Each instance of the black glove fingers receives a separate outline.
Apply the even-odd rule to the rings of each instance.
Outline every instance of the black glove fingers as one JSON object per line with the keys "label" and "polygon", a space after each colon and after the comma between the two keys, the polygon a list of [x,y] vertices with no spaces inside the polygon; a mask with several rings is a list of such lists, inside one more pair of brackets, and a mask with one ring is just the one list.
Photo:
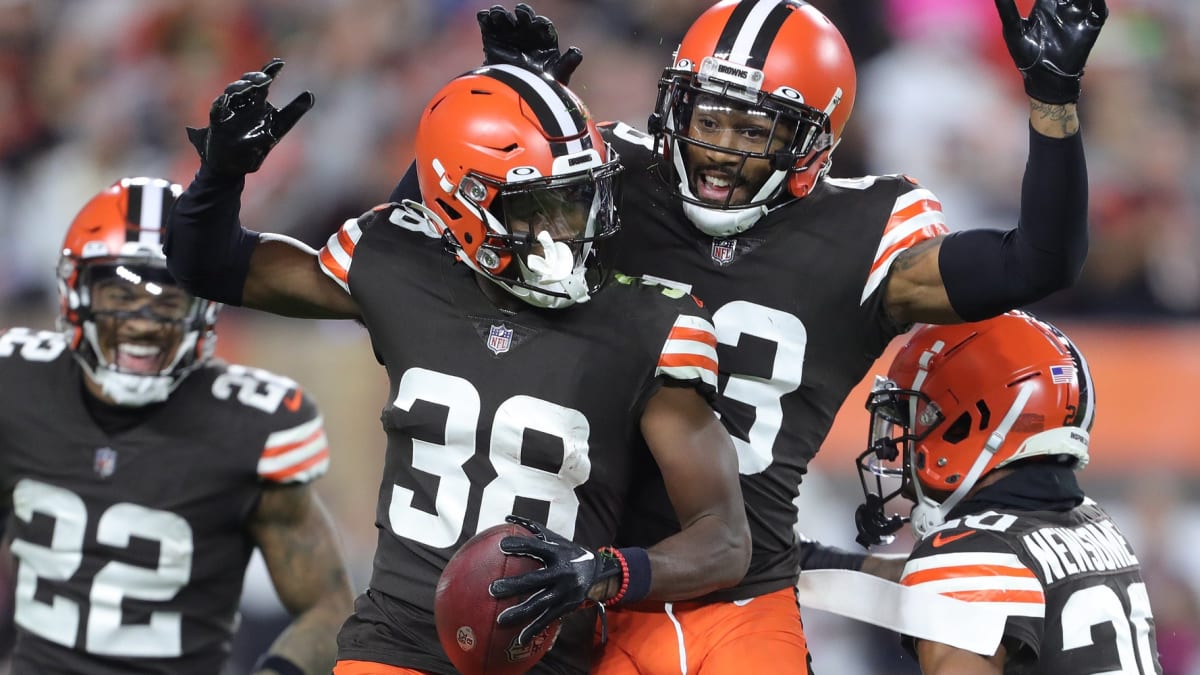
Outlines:
{"label": "black glove fingers", "polygon": [[1108,17],[1109,11],[1107,5],[1106,0],[1092,0],[1091,9],[1087,20],[1088,24],[1098,29],[1104,24]]}
{"label": "black glove fingers", "polygon": [[239,82],[244,82],[248,83],[250,87],[260,87],[265,85],[269,85],[273,78],[269,75],[261,71],[250,71],[241,75]]}
{"label": "black glove fingers", "polygon": [[272,79],[276,77],[285,64],[285,61],[277,57],[275,57],[262,67],[261,72]]}
{"label": "black glove fingers", "polygon": [[553,67],[551,75],[558,82],[564,85],[568,85],[573,73],[582,61],[583,57],[582,52],[579,48],[572,46],[560,57]]}
{"label": "black glove fingers", "polygon": [[554,621],[558,618],[547,613],[543,613],[531,622],[518,634],[517,641],[522,646],[527,645],[533,638],[544,630]]}
{"label": "black glove fingers", "polygon": [[541,527],[538,523],[530,519],[510,514],[505,518],[506,522],[518,525],[525,528],[538,538],[545,540],[545,537]]}
{"label": "black glove fingers", "polygon": [[543,17],[538,17],[532,7],[525,3],[518,3],[514,9],[514,13],[515,25],[522,28],[526,28],[535,23],[536,19],[546,19]]}
{"label": "black glove fingers", "polygon": [[519,16],[499,5],[493,7],[492,17],[493,25],[498,31],[512,31],[518,28],[520,21]]}
{"label": "black glove fingers", "polygon": [[553,584],[557,576],[556,572],[548,569],[544,568],[516,576],[506,577],[494,580],[489,586],[489,593],[495,598],[501,599],[535,591],[540,591]]}
{"label": "black glove fingers", "polygon": [[297,123],[299,119],[315,105],[315,97],[311,92],[305,91],[299,95],[286,106],[274,115],[270,131],[273,137],[277,140],[283,137]]}
{"label": "black glove fingers", "polygon": [[527,6],[530,18],[527,25],[529,31],[533,38],[533,44],[541,48],[557,50],[557,42],[558,38],[556,30],[553,24],[548,17],[541,15],[533,15],[533,10]]}
{"label": "black glove fingers", "polygon": [[995,4],[997,8],[1003,28],[1004,32],[1019,31],[1021,26],[1022,18],[1014,0],[995,0]]}
{"label": "black glove fingers", "polygon": [[499,547],[502,552],[508,555],[520,555],[534,558],[546,563],[548,558],[554,558],[555,551],[548,542],[540,538],[510,535],[502,538]]}
{"label": "black glove fingers", "polygon": [[552,594],[548,593],[544,590],[537,590],[523,601],[502,611],[497,617],[496,621],[499,626],[506,627],[527,622],[532,617],[538,617],[546,613],[555,600]]}

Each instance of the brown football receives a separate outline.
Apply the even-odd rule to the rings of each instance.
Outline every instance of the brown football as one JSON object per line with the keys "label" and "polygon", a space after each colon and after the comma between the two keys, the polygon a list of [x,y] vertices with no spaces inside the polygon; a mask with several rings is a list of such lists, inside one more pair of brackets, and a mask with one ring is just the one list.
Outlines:
{"label": "brown football", "polygon": [[521,626],[506,628],[496,625],[496,618],[500,612],[524,600],[521,596],[504,599],[493,598],[489,592],[489,584],[495,579],[522,574],[541,568],[543,564],[534,558],[504,555],[499,546],[501,540],[508,535],[529,535],[529,531],[519,525],[505,523],[483,530],[470,539],[456,552],[442,572],[435,593],[435,621],[441,645],[455,667],[464,675],[519,675],[531,669],[553,645],[560,627],[557,621],[533,638],[528,645],[520,646],[515,643]]}

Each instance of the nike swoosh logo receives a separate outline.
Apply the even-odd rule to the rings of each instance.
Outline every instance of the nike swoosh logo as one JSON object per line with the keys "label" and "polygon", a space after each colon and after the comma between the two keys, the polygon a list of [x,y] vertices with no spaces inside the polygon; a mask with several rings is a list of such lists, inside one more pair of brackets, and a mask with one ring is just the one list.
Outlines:
{"label": "nike swoosh logo", "polygon": [[977,530],[970,530],[947,536],[943,536],[944,532],[938,532],[934,537],[932,541],[932,546],[938,548],[942,546],[975,534]]}
{"label": "nike swoosh logo", "polygon": [[569,562],[572,563],[585,562],[593,559],[594,555],[589,551],[585,551],[584,553]]}
{"label": "nike swoosh logo", "polygon": [[293,394],[284,399],[283,403],[286,409],[292,412],[298,411],[301,405],[303,397],[301,389],[297,388]]}

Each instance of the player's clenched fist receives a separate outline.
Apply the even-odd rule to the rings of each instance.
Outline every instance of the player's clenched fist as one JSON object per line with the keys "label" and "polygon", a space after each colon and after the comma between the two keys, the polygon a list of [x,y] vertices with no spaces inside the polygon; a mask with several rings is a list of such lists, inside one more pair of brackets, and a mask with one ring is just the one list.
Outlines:
{"label": "player's clenched fist", "polygon": [[214,101],[210,109],[208,128],[187,128],[188,138],[196,148],[204,164],[217,173],[232,175],[243,175],[257,170],[271,149],[315,103],[314,95],[308,91],[301,93],[281,110],[266,101],[270,85],[284,65],[284,61],[275,57],[259,71],[244,73],[241,78],[229,84]]}

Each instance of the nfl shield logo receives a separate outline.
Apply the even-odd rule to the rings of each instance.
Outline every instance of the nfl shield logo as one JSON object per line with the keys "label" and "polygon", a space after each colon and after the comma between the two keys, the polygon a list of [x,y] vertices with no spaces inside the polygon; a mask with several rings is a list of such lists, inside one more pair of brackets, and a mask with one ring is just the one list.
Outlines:
{"label": "nfl shield logo", "polygon": [[101,478],[109,478],[114,472],[116,467],[117,457],[117,452],[108,447],[102,447],[95,450],[93,467],[96,474]]}
{"label": "nfl shield logo", "polygon": [[503,325],[492,325],[489,330],[487,341],[487,346],[493,353],[498,355],[507,352],[510,348],[513,334],[513,330]]}
{"label": "nfl shield logo", "polygon": [[733,260],[737,244],[737,240],[733,239],[714,239],[711,246],[711,256],[714,261],[721,265],[725,265],[729,263]]}

